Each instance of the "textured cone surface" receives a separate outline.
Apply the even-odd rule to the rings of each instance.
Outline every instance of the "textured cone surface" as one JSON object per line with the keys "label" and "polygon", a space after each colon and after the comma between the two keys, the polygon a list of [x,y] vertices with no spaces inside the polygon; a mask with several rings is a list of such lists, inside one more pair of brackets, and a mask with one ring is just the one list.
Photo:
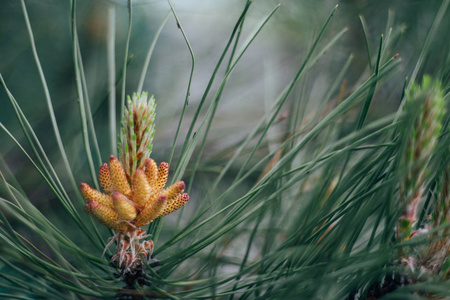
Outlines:
{"label": "textured cone surface", "polygon": [[134,219],[137,215],[137,211],[133,203],[127,198],[123,195],[118,192],[115,192],[111,195],[112,197],[115,209],[117,213],[121,220],[125,220],[129,221]]}
{"label": "textured cone surface", "polygon": [[158,170],[157,180],[155,184],[154,189],[157,190],[164,188],[164,187],[167,182],[168,177],[169,169],[168,163],[164,162],[162,162],[159,167]]}
{"label": "textured cone surface", "polygon": [[[148,206],[153,204],[158,199],[161,194],[163,194],[162,191],[158,191],[151,193],[149,198],[147,202],[144,207],[144,209]],[[166,197],[167,199],[167,196]]]}
{"label": "textured cone surface", "polygon": [[111,208],[113,208],[113,202],[111,196],[102,193],[92,188],[87,184],[85,183],[81,183],[80,186],[80,190],[84,198],[88,203],[91,202],[96,201],[101,204],[105,205]]}
{"label": "textured cone surface", "polygon": [[128,197],[131,197],[131,188],[129,184],[124,170],[121,164],[117,158],[115,156],[111,155],[109,165],[110,173],[112,181],[114,184],[115,191],[117,191],[124,195]]}
{"label": "textured cone surface", "polygon": [[132,200],[137,204],[142,207],[144,207],[147,202],[149,198],[151,193],[151,189],[147,179],[147,177],[144,172],[140,169],[137,169],[133,176],[133,181],[132,185],[133,189],[133,195]]}
{"label": "textured cone surface", "polygon": [[160,216],[164,216],[169,214],[177,210],[185,205],[189,199],[189,195],[187,193],[183,193],[176,198],[166,204],[166,205]]}
{"label": "textured cone surface", "polygon": [[141,211],[136,220],[135,225],[138,226],[143,226],[148,224],[161,215],[166,205],[166,201],[167,199],[166,195],[162,194],[156,199],[156,200],[150,203]]}
{"label": "textured cone surface", "polygon": [[100,167],[99,174],[99,179],[100,185],[102,188],[107,194],[111,194],[114,190],[114,185],[110,175],[109,167],[108,167],[107,163],[105,163]]}
{"label": "textured cone surface", "polygon": [[101,204],[96,201],[94,201],[85,205],[84,210],[90,215],[98,221],[104,225],[116,231],[122,231],[127,230],[128,226],[124,223],[119,223],[119,216],[115,210],[113,209]]}
{"label": "textured cone surface", "polygon": [[179,181],[165,189],[164,194],[166,194],[168,199],[168,203],[170,203],[170,201],[174,199],[180,194],[184,191],[185,187],[186,187],[184,182],[183,181]]}
{"label": "textured cone surface", "polygon": [[149,184],[152,189],[155,189],[156,184],[157,180],[158,172],[158,167],[156,163],[153,159],[149,158],[145,160],[145,173],[147,177],[148,181]]}

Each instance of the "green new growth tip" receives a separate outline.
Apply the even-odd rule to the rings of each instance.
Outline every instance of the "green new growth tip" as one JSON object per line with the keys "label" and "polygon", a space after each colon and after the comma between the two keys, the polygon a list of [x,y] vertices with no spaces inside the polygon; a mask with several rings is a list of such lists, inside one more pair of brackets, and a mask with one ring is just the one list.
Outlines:
{"label": "green new growth tip", "polygon": [[429,162],[434,152],[442,126],[442,121],[445,111],[444,107],[445,103],[440,82],[432,79],[430,76],[424,76],[421,86],[416,83],[412,84],[411,89],[407,92],[405,109],[407,126],[409,130],[404,133],[407,140],[404,152],[402,158],[402,164],[404,175],[400,183],[400,191],[401,203],[404,209],[400,222],[398,237],[402,240],[410,238],[412,224],[417,221],[417,212],[419,204],[424,200],[425,189],[430,177],[430,173],[428,167]]}
{"label": "green new growth tip", "polygon": [[128,95],[121,124],[121,128],[119,138],[118,150],[120,159],[124,164],[124,168],[128,178],[130,179],[132,175],[138,168],[142,168],[146,159],[149,158],[153,147],[152,143],[155,132],[155,126],[154,124],[156,103],[152,95],[148,100],[148,94],[144,91],[141,95],[134,93],[131,99]]}

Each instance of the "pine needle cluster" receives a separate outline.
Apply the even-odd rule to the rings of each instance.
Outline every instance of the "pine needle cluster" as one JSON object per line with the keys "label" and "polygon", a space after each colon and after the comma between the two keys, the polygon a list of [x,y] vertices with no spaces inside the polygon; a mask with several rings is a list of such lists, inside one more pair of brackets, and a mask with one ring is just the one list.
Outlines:
{"label": "pine needle cluster", "polygon": [[[346,52],[349,32],[355,28],[340,27],[338,7],[321,6],[313,19],[321,24],[311,32],[303,32],[303,12],[295,9],[300,3],[273,6],[270,1],[247,1],[234,5],[234,21],[223,40],[219,54],[207,60],[195,52],[190,40],[191,29],[169,0],[165,8],[168,13],[157,29],[152,27],[153,41],[138,33],[139,15],[148,7],[142,3],[109,1],[100,3],[106,18],[104,39],[108,62],[104,71],[107,84],[91,85],[90,63],[83,59],[86,43],[77,35],[86,28],[77,24],[84,11],[77,4],[88,5],[81,0],[71,0],[70,10],[62,13],[70,20],[71,82],[66,91],[77,91],[63,100],[76,99],[78,114],[53,94],[51,70],[33,32],[40,32],[37,19],[29,17],[28,0],[16,2],[25,23],[24,43],[33,64],[26,67],[37,72],[38,84],[26,88],[43,91],[28,103],[0,61],[1,103],[8,103],[12,118],[0,118],[0,298],[11,299],[226,299],[444,299],[450,297],[450,222],[450,153],[449,120],[450,62],[448,41],[439,35],[448,28],[450,0],[429,6],[435,17],[425,30],[416,23],[419,43],[410,56],[399,51],[406,31],[389,12],[385,33],[376,37],[363,15],[357,25],[364,40],[357,55]],[[147,75],[154,55],[163,61],[165,51],[153,51],[163,40],[160,35],[172,38],[172,29],[186,48],[171,47],[187,61],[164,67],[171,71],[152,74],[172,73],[173,82],[162,83]],[[285,34],[280,19],[296,25],[287,33],[309,39],[297,44],[295,37],[288,40],[295,53],[281,73],[276,67],[277,60],[254,51],[271,50],[261,40],[273,42]],[[216,61],[206,76],[194,76],[204,61]],[[31,112],[35,109],[45,115],[43,128]],[[153,90],[155,98],[141,90]],[[174,87],[183,83],[182,93]],[[125,30],[115,32],[118,23]],[[118,43],[119,32],[126,36]],[[120,23],[128,17],[128,26]],[[123,62],[116,67],[116,57]]]}

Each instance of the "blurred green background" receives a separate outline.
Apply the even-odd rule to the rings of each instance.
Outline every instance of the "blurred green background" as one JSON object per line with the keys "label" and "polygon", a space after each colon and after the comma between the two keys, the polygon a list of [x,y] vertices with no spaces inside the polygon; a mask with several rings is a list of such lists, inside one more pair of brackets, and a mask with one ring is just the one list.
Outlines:
{"label": "blurred green background", "polygon": [[[281,3],[280,8],[251,46],[236,69],[228,84],[204,152],[205,161],[242,136],[256,124],[269,105],[293,77],[331,9],[338,3],[339,7],[321,43],[325,45],[344,29],[348,29],[334,47],[321,58],[308,75],[302,78],[300,86],[308,88],[294,94],[291,101],[307,101],[305,114],[314,111],[350,55],[354,57],[346,77],[345,95],[352,91],[352,87],[369,76],[367,48],[359,16],[365,18],[372,62],[375,58],[381,34],[392,39],[389,52],[392,56],[398,53],[402,63],[401,71],[388,78],[389,82],[376,93],[369,116],[373,119],[396,110],[400,102],[404,78],[410,75],[442,1],[293,1],[256,0],[251,8],[242,33],[243,42],[275,6]],[[28,0],[26,2],[38,52],[50,91],[59,127],[77,180],[82,181],[89,177],[82,141],[76,93],[70,25],[70,1],[52,0]],[[0,1],[0,70],[9,88],[21,106],[53,162],[57,164],[60,160],[50,122],[43,90],[32,54],[21,7],[19,1]],[[116,18],[116,71],[120,72],[123,64],[128,18],[127,1],[96,1],[78,0],[77,5],[77,21],[82,56],[88,84],[89,96],[101,149],[102,159],[106,161],[111,152],[107,130],[108,123],[107,110],[107,62],[106,49],[109,9],[114,5]],[[190,54],[174,19],[171,15],[161,34],[150,63],[143,90],[155,95],[157,104],[156,134],[152,156],[158,161],[167,160],[186,92],[191,64]],[[198,1],[173,0],[173,4],[193,49],[196,60],[193,82],[185,124],[189,123],[218,59],[245,4],[244,0]],[[132,58],[129,64],[125,93],[130,94],[136,90],[144,59],[157,29],[170,11],[167,1],[142,1],[133,1],[133,24],[129,54]],[[33,201],[39,199],[44,206],[51,193],[23,155],[5,134],[0,133],[0,152]],[[448,60],[450,25],[450,18],[445,18],[438,32],[439,38],[432,46],[432,55],[426,58],[425,68],[420,72],[447,76],[442,69],[442,62]],[[23,135],[3,89],[0,93],[0,121],[18,137]],[[117,100],[120,96],[121,81],[117,86]],[[186,131],[183,127],[179,141],[182,142]]]}

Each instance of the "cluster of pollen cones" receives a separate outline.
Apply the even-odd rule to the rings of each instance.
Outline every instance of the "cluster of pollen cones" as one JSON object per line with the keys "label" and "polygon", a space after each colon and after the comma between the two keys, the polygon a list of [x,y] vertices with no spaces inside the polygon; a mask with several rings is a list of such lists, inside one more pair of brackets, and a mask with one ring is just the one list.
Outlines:
{"label": "cluster of pollen cones", "polygon": [[164,216],[182,207],[189,200],[189,195],[184,193],[185,185],[184,181],[179,181],[169,187],[165,188],[168,176],[169,167],[167,163],[163,162],[158,167],[154,160],[150,158],[146,159],[142,168],[138,168],[131,176],[127,175],[121,163],[116,157],[112,155],[109,161],[109,167],[106,163],[101,166],[99,172],[99,181],[104,193],[92,188],[87,183],[81,183],[80,189],[83,196],[87,203],[84,208],[86,212],[101,223],[117,232],[122,233],[128,231],[133,231],[140,227],[148,224],[158,217]]}

